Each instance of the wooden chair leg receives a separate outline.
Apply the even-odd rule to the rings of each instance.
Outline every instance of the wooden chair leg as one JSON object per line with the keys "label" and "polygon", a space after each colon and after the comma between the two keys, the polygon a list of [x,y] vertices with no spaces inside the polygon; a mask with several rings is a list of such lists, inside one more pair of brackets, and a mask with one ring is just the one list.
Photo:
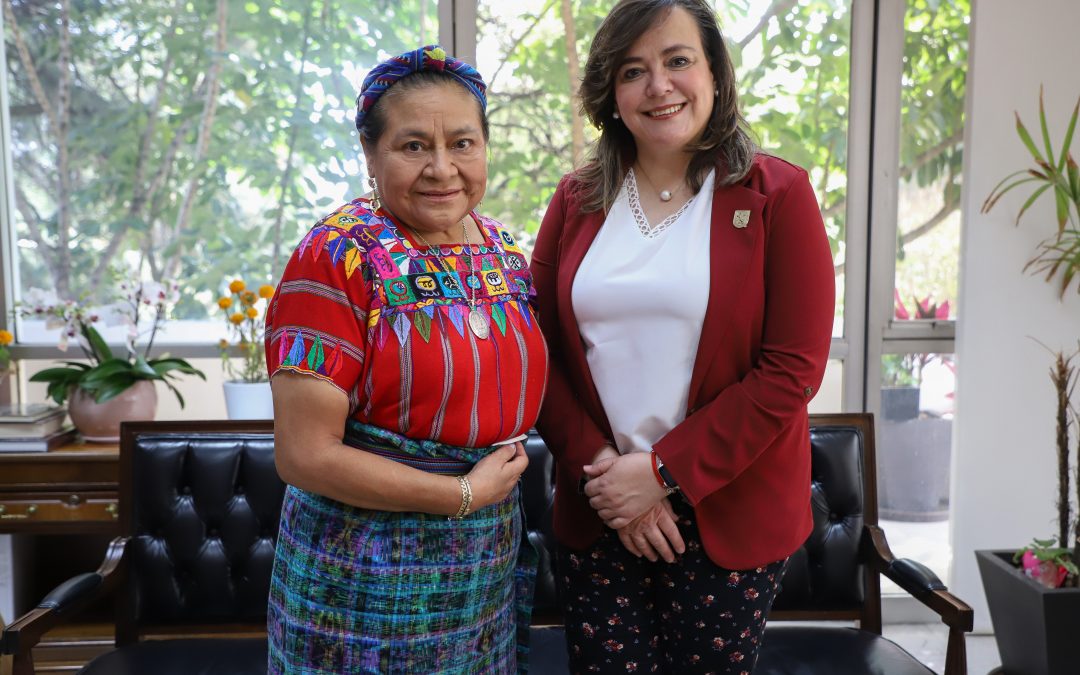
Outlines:
{"label": "wooden chair leg", "polygon": [[957,628],[950,628],[947,647],[944,675],[967,675],[967,665],[965,631]]}

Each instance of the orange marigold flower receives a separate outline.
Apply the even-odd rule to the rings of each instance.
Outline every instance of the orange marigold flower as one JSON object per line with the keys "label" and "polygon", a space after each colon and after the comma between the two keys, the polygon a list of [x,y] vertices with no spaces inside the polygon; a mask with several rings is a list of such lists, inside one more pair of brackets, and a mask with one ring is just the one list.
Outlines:
{"label": "orange marigold flower", "polygon": [[257,318],[259,312],[256,308],[252,307],[248,307],[245,311],[247,318],[252,319]]}
{"label": "orange marigold flower", "polygon": [[11,344],[14,340],[14,335],[10,332],[6,330],[0,329],[0,346],[5,346]]}
{"label": "orange marigold flower", "polygon": [[229,347],[229,343],[227,339],[222,338],[221,340],[220,338],[218,345],[220,349],[224,350],[228,348]]}
{"label": "orange marigold flower", "polygon": [[230,292],[235,293],[239,293],[243,291],[246,287],[245,283],[240,279],[236,279],[229,284],[229,288]]}
{"label": "orange marigold flower", "polygon": [[250,291],[246,291],[241,294],[241,302],[246,305],[252,305],[258,300],[257,296],[254,292]]}
{"label": "orange marigold flower", "polygon": [[275,289],[272,285],[263,285],[259,287],[258,292],[259,297],[266,299],[270,298],[274,295]]}
{"label": "orange marigold flower", "polygon": [[243,313],[238,312],[230,315],[229,319],[231,323],[238,325],[244,321],[245,317]]}
{"label": "orange marigold flower", "polygon": [[218,299],[217,303],[220,309],[227,309],[231,307],[233,303],[232,298],[228,297],[223,297]]}

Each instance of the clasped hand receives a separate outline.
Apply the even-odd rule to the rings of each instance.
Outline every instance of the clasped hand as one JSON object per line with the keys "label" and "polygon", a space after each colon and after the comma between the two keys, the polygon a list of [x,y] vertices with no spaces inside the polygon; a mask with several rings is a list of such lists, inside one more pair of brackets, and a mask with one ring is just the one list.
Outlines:
{"label": "clasped hand", "polygon": [[592,506],[608,526],[616,530],[623,545],[636,556],[644,556],[654,562],[659,558],[673,563],[675,554],[685,552],[685,545],[678,530],[675,517],[665,491],[652,476],[651,459],[648,453],[636,452],[621,456],[605,450],[599,453],[593,463],[583,468],[589,479],[585,485],[585,492]]}

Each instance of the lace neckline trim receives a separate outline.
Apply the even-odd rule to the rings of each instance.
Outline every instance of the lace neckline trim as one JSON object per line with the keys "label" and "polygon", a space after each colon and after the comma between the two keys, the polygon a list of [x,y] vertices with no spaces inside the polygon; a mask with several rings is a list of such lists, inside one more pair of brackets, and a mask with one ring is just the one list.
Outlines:
{"label": "lace neckline trim", "polygon": [[627,193],[629,206],[637,228],[646,239],[655,239],[677,221],[693,202],[698,194],[692,196],[676,211],[654,226],[649,223],[641,206],[636,178],[632,167],[630,168],[624,180],[624,188]]}

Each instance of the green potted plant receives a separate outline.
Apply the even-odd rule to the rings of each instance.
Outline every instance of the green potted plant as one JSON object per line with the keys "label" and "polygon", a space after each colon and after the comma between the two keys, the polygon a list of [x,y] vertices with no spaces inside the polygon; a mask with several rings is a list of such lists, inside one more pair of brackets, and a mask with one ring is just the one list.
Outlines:
{"label": "green potted plant", "polygon": [[257,291],[248,289],[243,279],[234,279],[228,286],[228,293],[222,295],[217,302],[218,306],[224,313],[229,338],[218,342],[226,379],[223,385],[227,414],[230,419],[269,419],[273,417],[273,406],[265,360],[265,345],[264,341],[265,311],[275,291],[274,286],[266,284],[259,287]]}
{"label": "green potted plant", "polygon": [[[1072,357],[1058,350],[1050,374],[1056,393],[1056,421],[1058,534],[1056,538],[1037,538],[1020,550],[983,550],[976,553],[1004,672],[1037,675],[1075,673],[1080,667],[1080,641],[1075,640],[1075,627],[1080,624],[1080,590],[1077,586],[1077,566],[1080,560],[1076,534],[1080,524],[1074,521],[1070,483],[1074,479],[1080,506],[1080,467],[1075,477],[1070,474],[1070,430],[1075,431],[1079,422],[1071,399],[1078,376]],[[1042,149],[1037,145],[1017,113],[1015,127],[1035,166],[1009,174],[991,192],[981,210],[988,213],[1004,195],[1021,186],[1033,187],[1017,214],[1016,223],[1045,193],[1053,196],[1056,212],[1057,231],[1042,242],[1024,269],[1045,274],[1046,281],[1056,283],[1061,296],[1070,287],[1080,266],[1080,172],[1070,150],[1080,111],[1080,99],[1073,111],[1059,152],[1054,150],[1050,135],[1041,91],[1039,115]]]}
{"label": "green potted plant", "polygon": [[[135,283],[119,282],[120,301],[103,307],[90,308],[73,301],[59,302],[50,294],[32,288],[19,308],[21,316],[45,319],[47,327],[61,327],[60,349],[65,352],[73,339],[84,354],[85,361],[67,360],[58,366],[35,373],[29,381],[47,383],[47,396],[60,405],[67,403],[72,421],[87,440],[109,442],[118,441],[119,423],[124,420],[154,419],[157,399],[154,382],[161,381],[174,393],[182,408],[185,400],[173,382],[181,374],[193,375],[205,379],[205,375],[185,360],[167,356],[150,358],[154,339],[167,318],[167,309],[175,299],[176,288],[167,289],[156,282]],[[125,325],[128,330],[123,352],[115,353],[94,324]],[[141,320],[149,318],[151,325],[145,346],[140,348],[137,343],[144,334],[140,329]]]}

